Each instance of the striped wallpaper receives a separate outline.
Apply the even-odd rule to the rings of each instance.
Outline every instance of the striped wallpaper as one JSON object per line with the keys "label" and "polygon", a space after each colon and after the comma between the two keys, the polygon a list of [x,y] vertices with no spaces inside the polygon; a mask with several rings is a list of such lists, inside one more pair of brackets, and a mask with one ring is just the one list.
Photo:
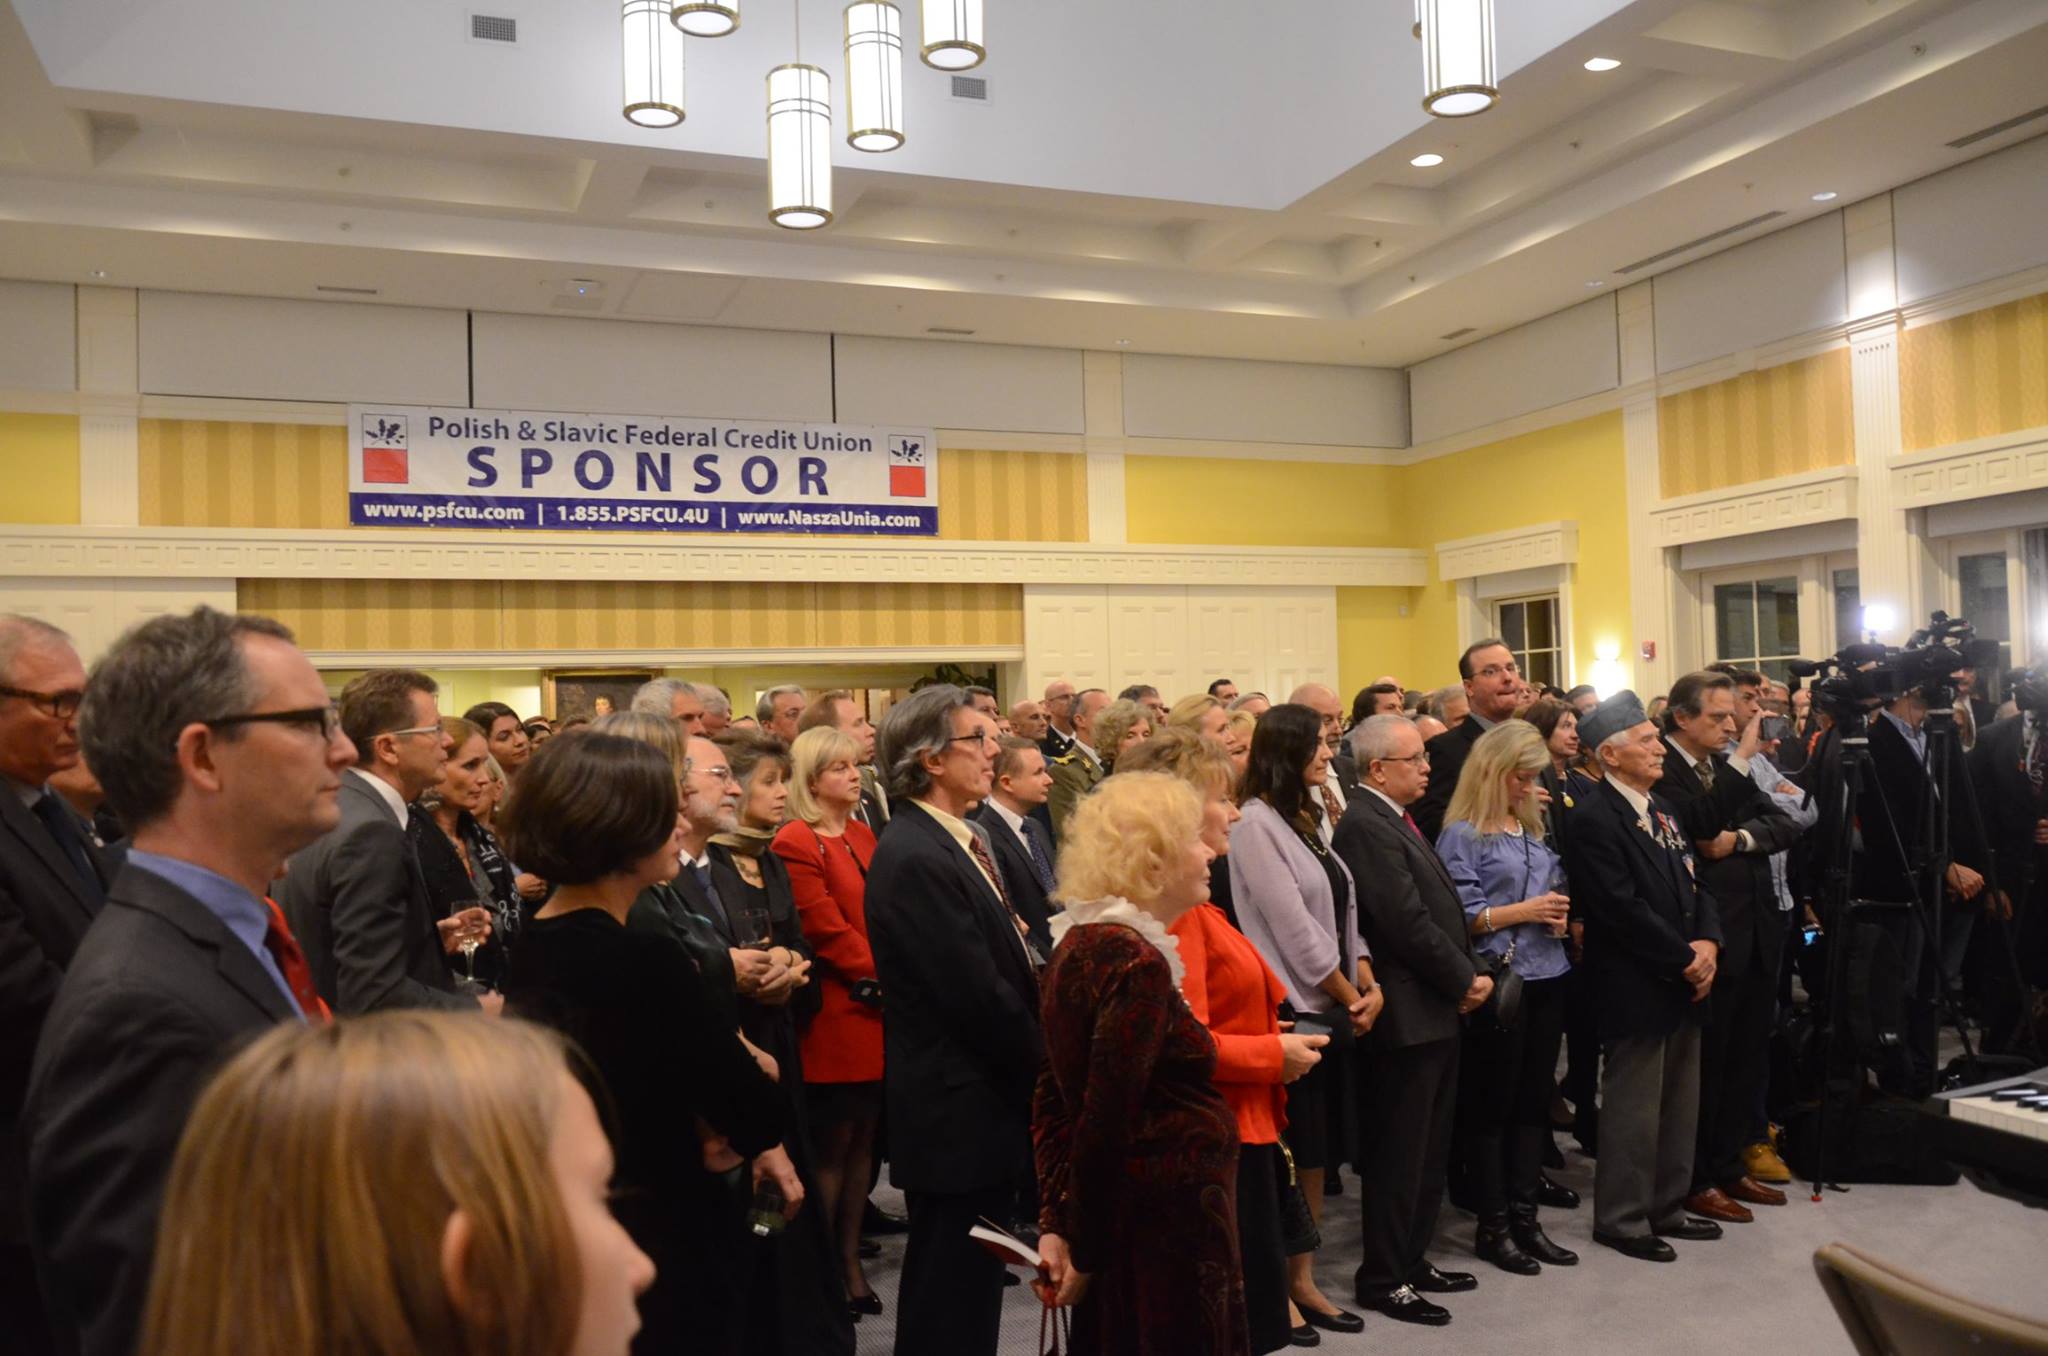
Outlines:
{"label": "striped wallpaper", "polygon": [[1844,346],[1803,359],[1660,398],[1659,433],[1662,496],[1667,499],[1854,463],[1850,354]]}
{"label": "striped wallpaper", "polygon": [[1902,440],[1905,451],[1919,451],[2004,433],[2048,426],[2048,294],[2041,294],[1905,331],[1900,341]]}
{"label": "striped wallpaper", "polygon": [[[146,418],[139,426],[142,525],[328,529],[347,527],[347,431],[343,427]],[[1085,541],[1087,536],[1086,459],[1080,455],[943,449],[939,453],[940,539],[951,540]]]}
{"label": "striped wallpaper", "polygon": [[237,584],[240,608],[275,617],[293,629],[304,649],[328,653],[758,649],[841,647],[1019,647],[1023,641],[1021,588],[1012,584],[708,584],[665,581],[611,582],[244,579]]}

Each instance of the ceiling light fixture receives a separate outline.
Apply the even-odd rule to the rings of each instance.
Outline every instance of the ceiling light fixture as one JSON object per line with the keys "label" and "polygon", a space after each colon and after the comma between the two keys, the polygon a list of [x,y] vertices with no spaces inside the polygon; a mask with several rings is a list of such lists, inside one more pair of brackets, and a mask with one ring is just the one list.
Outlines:
{"label": "ceiling light fixture", "polygon": [[740,0],[679,0],[673,6],[671,17],[672,24],[681,31],[695,37],[714,38],[728,35],[736,30],[740,23],[739,6]]}
{"label": "ceiling light fixture", "polygon": [[1492,0],[1421,0],[1425,65],[1424,110],[1437,117],[1461,117],[1482,113],[1498,100]]}
{"label": "ceiling light fixture", "polygon": [[980,65],[986,57],[983,23],[982,0],[922,0],[921,58],[926,64],[935,69],[952,72],[968,70]]}
{"label": "ceiling light fixture", "polygon": [[1591,72],[1602,73],[1613,70],[1619,67],[1621,63],[1618,59],[1596,56],[1584,62],[1584,69]]}
{"label": "ceiling light fixture", "polygon": [[897,6],[884,0],[858,0],[845,9],[845,51],[849,113],[847,141],[853,148],[866,152],[886,152],[899,148],[905,141],[902,112],[902,18]]}
{"label": "ceiling light fixture", "polygon": [[669,21],[669,0],[623,0],[622,22],[623,116],[636,126],[659,129],[673,127],[685,120],[683,35]]}
{"label": "ceiling light fixture", "polygon": [[1596,280],[1588,280],[1584,285],[1590,289],[1595,289],[1605,286],[1604,280],[1594,279]]}
{"label": "ceiling light fixture", "polygon": [[821,68],[801,62],[801,0],[793,0],[796,61],[772,68],[767,77],[767,102],[770,220],[789,229],[816,229],[832,221],[830,141],[831,127],[829,74]]}
{"label": "ceiling light fixture", "polygon": [[90,271],[90,276],[97,280],[108,278],[108,272],[103,269],[95,269]]}
{"label": "ceiling light fixture", "polygon": [[1419,168],[1431,168],[1444,164],[1444,156],[1431,152],[1417,155],[1412,158],[1409,163],[1413,166]]}
{"label": "ceiling light fixture", "polygon": [[1811,195],[1813,201],[1818,202],[1827,202],[1835,200],[1838,196],[1838,192],[1831,190],[1824,190]]}

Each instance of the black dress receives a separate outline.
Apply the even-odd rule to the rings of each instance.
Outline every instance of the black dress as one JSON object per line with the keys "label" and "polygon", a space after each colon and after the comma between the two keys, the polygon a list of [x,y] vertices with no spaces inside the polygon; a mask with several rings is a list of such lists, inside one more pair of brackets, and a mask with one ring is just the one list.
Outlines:
{"label": "black dress", "polygon": [[643,1326],[632,1347],[637,1354],[734,1351],[742,1298],[729,1277],[744,1238],[745,1189],[703,1168],[696,1126],[699,1118],[728,1139],[734,1152],[750,1159],[782,1140],[787,1118],[786,1100],[751,1057],[710,998],[696,966],[674,937],[628,929],[600,909],[587,909],[530,921],[509,963],[504,986],[512,1012],[564,1032],[587,1054],[609,1095],[598,1099],[615,1147],[618,1218],[659,1269],[653,1287],[639,1300]]}

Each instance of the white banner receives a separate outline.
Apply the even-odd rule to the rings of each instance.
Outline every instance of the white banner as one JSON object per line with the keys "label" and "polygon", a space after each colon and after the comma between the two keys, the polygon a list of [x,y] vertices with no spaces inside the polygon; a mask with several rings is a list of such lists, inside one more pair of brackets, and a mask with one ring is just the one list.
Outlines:
{"label": "white banner", "polygon": [[611,415],[354,405],[350,407],[350,515],[355,525],[705,532],[821,533],[932,536],[938,531],[936,453],[932,431],[822,424],[706,420],[657,415]]}

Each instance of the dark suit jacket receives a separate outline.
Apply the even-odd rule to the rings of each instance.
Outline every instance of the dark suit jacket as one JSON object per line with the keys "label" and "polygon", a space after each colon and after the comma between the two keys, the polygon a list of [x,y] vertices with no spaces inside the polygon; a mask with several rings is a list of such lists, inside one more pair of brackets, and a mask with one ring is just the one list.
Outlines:
{"label": "dark suit jacket", "polygon": [[474,1011],[476,1000],[456,990],[435,923],[438,916],[410,841],[382,798],[352,772],[343,775],[339,798],[341,820],[336,828],[293,856],[273,892],[306,956],[317,988],[338,1016],[392,1008],[427,1007]]}
{"label": "dark suit jacket", "polygon": [[[1867,781],[1857,810],[1861,844],[1853,874],[1856,898],[1902,902],[1913,898],[1910,871],[1925,820],[1938,813],[1946,817],[1953,861],[1980,868],[1985,855],[1974,829],[1960,781],[1969,774],[1960,757],[1952,772],[1957,782],[1944,805],[1933,795],[1926,769],[1894,722],[1882,713],[1872,713],[1868,725],[1872,775]],[[1894,835],[1887,823],[1887,812],[1898,833]]]}
{"label": "dark suit jacket", "polygon": [[1474,717],[1468,716],[1466,720],[1429,740],[1425,747],[1430,756],[1430,778],[1424,794],[1409,810],[1431,844],[1441,835],[1443,817],[1471,748],[1485,731]]}
{"label": "dark suit jacket", "polygon": [[1046,736],[1039,741],[1040,749],[1048,763],[1070,751],[1074,743],[1073,737],[1063,734],[1048,723]]}
{"label": "dark suit jacket", "polygon": [[[797,1025],[817,1012],[822,996],[815,981],[792,994],[786,1005],[770,1006],[745,997],[736,998],[740,1025],[750,1040],[775,1054],[779,1062],[799,1072]],[[714,843],[709,849],[711,875],[725,908],[714,909],[687,860],[668,889],[694,913],[710,919],[728,947],[740,945],[730,912],[745,906],[749,896],[728,848]],[[772,852],[764,851],[757,859],[761,864],[774,943],[814,960],[814,954],[803,936],[786,867]]]}
{"label": "dark suit jacket", "polygon": [[142,1318],[163,1191],[186,1117],[211,1074],[247,1040],[296,1015],[290,1001],[253,954],[212,912],[181,889],[133,864],[116,879],[105,906],[76,953],[45,1024],[29,1090],[25,1119],[32,1242],[60,1346],[94,1356],[130,1356]]}
{"label": "dark suit jacket", "polygon": [[[43,822],[20,802],[11,784],[0,779],[0,1243],[23,1243],[27,1237],[19,1122],[37,1039],[64,974],[97,910]],[[113,872],[83,825],[79,833],[104,888]]]}
{"label": "dark suit jacket", "polygon": [[[1586,918],[1586,968],[1594,988],[1602,1034],[1611,1037],[1667,1036],[1704,1016],[1706,1004],[1695,1004],[1682,972],[1693,963],[1692,940],[1722,941],[1713,898],[1694,881],[1680,852],[1667,849],[1639,827],[1634,810],[1616,787],[1603,783],[1575,809],[1565,857],[1574,909]],[[1671,806],[1652,794],[1651,810],[1669,817],[1673,832],[1683,835]]]}
{"label": "dark suit jacket", "polygon": [[[1048,927],[1052,910],[1045,890],[1023,845],[1016,834],[989,803],[984,802],[969,818],[985,828],[994,847],[994,858],[1011,902],[1025,922],[1041,954],[1049,956],[1052,946]],[[1040,845],[1050,865],[1054,856],[1052,834],[1028,816],[1026,823],[1042,834]]]}
{"label": "dark suit jacket", "polygon": [[866,885],[866,920],[884,1000],[886,1116],[892,1181],[902,1189],[961,1194],[1003,1186],[1031,1171],[1030,1113],[1036,1075],[1044,1056],[1036,975],[1010,918],[972,858],[922,806],[900,804],[876,850]]}
{"label": "dark suit jacket", "polygon": [[1385,1006],[1366,1040],[1380,1048],[1399,1048],[1456,1037],[1461,1029],[1458,1007],[1479,969],[1470,942],[1466,915],[1453,882],[1434,852],[1382,798],[1367,791],[1349,803],[1334,835],[1333,846],[1356,881],[1361,931],[1370,949],[1374,977],[1385,990]]}
{"label": "dark suit jacket", "polygon": [[[1652,790],[1669,804],[1694,847],[1698,882],[1714,899],[1723,936],[1719,967],[1733,974],[1747,971],[1754,956],[1767,976],[1778,975],[1786,933],[1769,864],[1770,854],[1793,848],[1805,831],[1750,779],[1731,768],[1726,754],[1714,754],[1715,782],[1711,796],[1702,786],[1697,770],[1686,762],[1667,734],[1663,777]],[[1727,830],[1747,831],[1752,840],[1750,848],[1711,862],[1698,852],[1697,844]]]}
{"label": "dark suit jacket", "polygon": [[1983,728],[1969,760],[1977,803],[1989,841],[1987,846],[1997,870],[1998,882],[2018,908],[2028,886],[2028,870],[2042,857],[2032,838],[2036,824],[2048,811],[2034,791],[2024,761],[2024,715],[2016,714]]}

